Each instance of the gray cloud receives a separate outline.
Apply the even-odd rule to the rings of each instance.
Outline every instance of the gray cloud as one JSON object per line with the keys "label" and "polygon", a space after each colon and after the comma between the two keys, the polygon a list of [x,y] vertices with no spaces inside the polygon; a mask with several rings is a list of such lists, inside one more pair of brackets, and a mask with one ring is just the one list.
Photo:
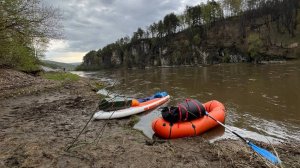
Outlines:
{"label": "gray cloud", "polygon": [[[69,44],[67,48],[61,50],[61,52],[86,52],[90,50],[96,50],[103,47],[108,44],[114,42],[118,39],[127,35],[132,37],[132,33],[137,30],[138,27],[145,29],[145,27],[163,18],[166,14],[173,12],[178,13],[187,5],[194,5],[202,2],[198,0],[122,0],[67,0],[63,1],[59,0],[42,0],[46,3],[58,8],[63,12],[63,22],[65,38]],[[51,55],[53,51],[49,51],[47,55]]]}

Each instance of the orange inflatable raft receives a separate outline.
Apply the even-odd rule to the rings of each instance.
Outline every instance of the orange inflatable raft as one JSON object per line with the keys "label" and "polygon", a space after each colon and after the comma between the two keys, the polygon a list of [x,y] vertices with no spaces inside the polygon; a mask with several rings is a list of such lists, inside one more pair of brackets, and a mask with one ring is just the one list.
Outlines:
{"label": "orange inflatable raft", "polygon": [[[156,135],[162,138],[167,139],[171,139],[185,137],[194,136],[199,135],[207,131],[212,128],[216,127],[218,124],[217,122],[207,116],[206,116],[190,121],[180,122],[171,124],[170,122],[166,121],[162,118],[155,119],[152,123],[152,128]],[[212,100],[203,104],[203,105],[208,113],[217,120],[223,123],[225,122],[225,108],[223,104],[216,100]]]}

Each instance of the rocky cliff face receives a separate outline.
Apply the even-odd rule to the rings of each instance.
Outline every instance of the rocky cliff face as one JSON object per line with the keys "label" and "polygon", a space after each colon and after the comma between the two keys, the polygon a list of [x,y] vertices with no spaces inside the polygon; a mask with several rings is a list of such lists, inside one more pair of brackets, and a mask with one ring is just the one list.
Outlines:
{"label": "rocky cliff face", "polygon": [[[142,69],[148,66],[167,66],[190,65],[205,65],[221,63],[228,63],[249,62],[253,61],[250,55],[246,52],[235,46],[222,46],[212,45],[196,46],[198,45],[182,46],[178,45],[178,41],[172,41],[167,43],[161,44],[156,44],[148,40],[139,40],[133,44],[131,43],[125,47],[121,49],[118,47],[111,48],[110,52],[106,52],[100,55],[96,55],[93,57],[85,57],[84,64],[85,66],[90,67],[96,66],[109,68],[110,67],[123,67],[130,68],[137,67]],[[259,58],[261,61],[279,59],[285,59],[284,55],[279,55],[275,57],[274,55],[269,55],[266,51],[265,53],[261,53],[261,57]]]}
{"label": "rocky cliff face", "polygon": [[144,68],[148,66],[167,66],[190,65],[205,65],[221,63],[255,62],[256,63],[263,61],[278,60],[283,60],[289,58],[294,58],[291,56],[299,55],[299,48],[298,43],[293,42],[294,40],[283,45],[279,46],[272,44],[269,45],[263,44],[261,40],[255,38],[255,34],[246,41],[240,42],[240,39],[231,37],[233,39],[220,38],[216,35],[211,35],[206,39],[195,44],[190,38],[186,32],[174,35],[171,37],[135,39],[137,40],[126,43],[114,43],[109,45],[98,51],[90,51],[84,58],[83,67],[88,67],[85,69],[96,69],[104,67],[108,68],[113,67],[122,67],[131,68],[133,67]]}
{"label": "rocky cliff face", "polygon": [[[247,55],[243,55],[242,53],[238,53],[230,52],[226,49],[213,48],[207,49],[202,48],[198,47],[193,47],[188,53],[184,53],[179,50],[175,50],[168,46],[162,47],[152,47],[151,49],[151,44],[144,41],[128,47],[125,51],[113,50],[111,54],[105,55],[100,63],[102,66],[109,67],[111,66],[116,67],[124,66],[129,68],[134,67],[138,67],[143,68],[147,66],[162,66],[185,65],[198,65],[205,64],[203,65],[225,62],[229,63],[246,62],[248,59]],[[91,65],[90,61],[86,61],[87,65]]]}

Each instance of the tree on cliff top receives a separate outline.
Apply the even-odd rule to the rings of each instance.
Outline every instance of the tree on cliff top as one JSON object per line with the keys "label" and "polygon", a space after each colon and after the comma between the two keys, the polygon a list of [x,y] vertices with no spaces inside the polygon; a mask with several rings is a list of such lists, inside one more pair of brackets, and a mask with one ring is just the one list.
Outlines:
{"label": "tree on cliff top", "polygon": [[61,18],[58,10],[50,7],[43,6],[39,0],[0,0],[0,46],[1,44],[0,53],[0,66],[6,66],[23,70],[28,71],[35,70],[40,56],[42,55],[39,51],[43,50],[50,39],[56,39],[61,37],[60,30],[60,22]]}
{"label": "tree on cliff top", "polygon": [[176,30],[179,25],[179,20],[175,14],[173,13],[169,14],[164,17],[163,23],[165,28],[168,35],[176,33]]}

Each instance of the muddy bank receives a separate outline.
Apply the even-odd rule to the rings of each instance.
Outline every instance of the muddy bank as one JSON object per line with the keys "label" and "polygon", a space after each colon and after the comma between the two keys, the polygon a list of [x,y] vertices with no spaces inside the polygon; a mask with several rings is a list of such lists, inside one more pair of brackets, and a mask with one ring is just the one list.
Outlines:
{"label": "muddy bank", "polygon": [[[265,162],[255,154],[245,145],[240,141],[228,140],[224,140],[213,143],[209,143],[200,136],[166,141],[160,141],[151,140],[146,137],[139,131],[132,128],[132,121],[134,117],[124,119],[104,121],[92,121],[80,137],[75,146],[68,151],[65,151],[66,147],[72,142],[89,119],[93,112],[97,110],[97,106],[100,98],[94,91],[93,81],[81,78],[78,82],[63,82],[51,81],[37,77],[33,77],[16,71],[8,70],[0,70],[0,89],[1,93],[0,104],[0,167],[268,167]],[[300,167],[300,159],[299,142],[289,142],[281,144],[274,145],[285,167]],[[256,142],[256,144],[271,150],[270,146],[260,142]]]}

